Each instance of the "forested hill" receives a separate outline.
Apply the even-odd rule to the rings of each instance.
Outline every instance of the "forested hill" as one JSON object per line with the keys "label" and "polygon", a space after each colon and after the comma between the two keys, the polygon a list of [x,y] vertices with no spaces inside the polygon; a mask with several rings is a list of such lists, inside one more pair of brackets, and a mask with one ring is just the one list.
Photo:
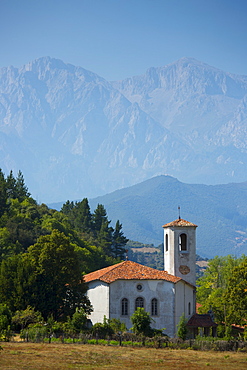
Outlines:
{"label": "forested hill", "polygon": [[[178,218],[178,205],[181,209],[181,217],[198,225],[197,232],[197,253],[203,257],[211,258],[217,255],[224,256],[230,254],[236,255],[247,254],[247,182],[218,185],[186,184],[170,176],[161,175],[150,179],[133,186],[110,193],[90,200],[90,204],[93,209],[98,203],[105,204],[109,217],[113,222],[119,218],[123,225],[124,231],[129,239],[147,244],[160,245],[163,241],[163,232],[162,225]],[[53,208],[61,209],[62,203],[52,204]]]}
{"label": "forested hill", "polygon": [[121,261],[125,255],[125,245],[128,240],[123,234],[121,222],[117,221],[112,227],[104,207],[101,203],[96,207],[95,211],[91,212],[87,198],[75,203],[67,201],[60,211],[50,209],[44,204],[39,205],[30,195],[26,186],[21,171],[15,179],[12,172],[6,177],[0,169],[0,304],[6,304],[12,312],[25,309],[29,305],[41,312],[44,319],[51,315],[55,318],[65,318],[75,311],[76,307],[83,307],[86,312],[90,312],[90,304],[84,295],[86,288],[81,282],[83,273],[87,273],[113,264]]}

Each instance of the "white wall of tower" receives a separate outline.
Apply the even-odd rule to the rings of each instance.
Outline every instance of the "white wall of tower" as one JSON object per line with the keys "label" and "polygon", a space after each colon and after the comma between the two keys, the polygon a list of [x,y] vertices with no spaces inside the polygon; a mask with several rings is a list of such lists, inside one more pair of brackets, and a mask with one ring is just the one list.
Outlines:
{"label": "white wall of tower", "polygon": [[[164,227],[164,270],[171,274],[182,278],[182,279],[195,286],[196,280],[196,227],[193,226],[187,227]],[[179,243],[179,239],[181,234],[186,234],[187,241],[186,250],[181,250]],[[168,239],[168,246],[167,243],[167,237]]]}

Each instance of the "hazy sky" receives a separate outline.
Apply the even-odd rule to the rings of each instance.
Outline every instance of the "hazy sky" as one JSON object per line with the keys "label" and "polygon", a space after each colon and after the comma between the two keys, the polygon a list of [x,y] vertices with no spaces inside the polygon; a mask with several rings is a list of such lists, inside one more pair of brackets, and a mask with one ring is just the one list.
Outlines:
{"label": "hazy sky", "polygon": [[116,80],[144,73],[147,68],[162,66],[173,62],[184,56],[193,57],[201,61],[226,71],[234,73],[247,75],[247,0],[0,0],[0,68],[11,65],[18,67],[42,56],[54,57],[92,71],[109,80]]}

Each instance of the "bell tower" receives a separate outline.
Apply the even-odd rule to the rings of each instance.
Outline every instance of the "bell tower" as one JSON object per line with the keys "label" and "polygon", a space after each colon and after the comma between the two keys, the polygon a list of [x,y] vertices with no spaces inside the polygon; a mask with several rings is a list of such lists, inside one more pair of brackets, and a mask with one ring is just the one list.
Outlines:
{"label": "bell tower", "polygon": [[180,218],[180,215],[177,220],[163,225],[164,231],[164,270],[171,274],[181,278],[194,286],[195,286],[196,282],[196,231],[197,225]]}

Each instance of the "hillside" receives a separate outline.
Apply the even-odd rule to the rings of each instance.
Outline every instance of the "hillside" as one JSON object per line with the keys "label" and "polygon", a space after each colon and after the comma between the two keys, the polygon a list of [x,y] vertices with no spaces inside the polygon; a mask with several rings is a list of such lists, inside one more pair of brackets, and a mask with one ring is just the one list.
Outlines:
{"label": "hillside", "polygon": [[211,184],[246,181],[247,165],[247,132],[246,128],[247,112],[247,77],[230,74],[190,58],[183,58],[169,65],[155,68],[149,68],[145,75],[135,76],[123,81],[109,82],[92,72],[50,57],[45,57],[33,61],[18,69],[12,66],[0,69],[0,167],[6,174],[13,170],[16,174],[20,169],[24,175],[32,196],[39,201],[49,203],[69,199],[91,198],[136,184],[155,176],[169,174],[184,182]]}
{"label": "hillside", "polygon": [[93,209],[99,203],[105,204],[109,217],[113,222],[117,219],[121,220],[125,235],[130,239],[145,243],[152,243],[157,246],[163,242],[163,232],[162,225],[179,217],[177,207],[181,206],[181,217],[198,225],[197,232],[197,254],[209,258],[219,255],[233,254],[237,256],[247,253],[247,183],[234,183],[223,185],[215,185],[185,184],[169,176],[158,176],[128,188],[119,190],[104,196],[93,199],[89,202]]}
{"label": "hillside", "polygon": [[[95,209],[98,203],[104,205],[110,220],[115,223],[118,218],[123,225],[123,231],[127,238],[146,244],[160,245],[163,241],[163,232],[162,225],[178,218],[178,205],[181,209],[181,217],[198,225],[197,232],[197,254],[210,259],[216,255],[222,255],[232,254],[238,256],[242,254],[247,254],[247,182],[241,183],[233,183],[218,185],[186,184],[173,177],[160,175],[132,186],[89,200],[91,209]],[[61,209],[63,202],[49,204],[50,208]]]}

